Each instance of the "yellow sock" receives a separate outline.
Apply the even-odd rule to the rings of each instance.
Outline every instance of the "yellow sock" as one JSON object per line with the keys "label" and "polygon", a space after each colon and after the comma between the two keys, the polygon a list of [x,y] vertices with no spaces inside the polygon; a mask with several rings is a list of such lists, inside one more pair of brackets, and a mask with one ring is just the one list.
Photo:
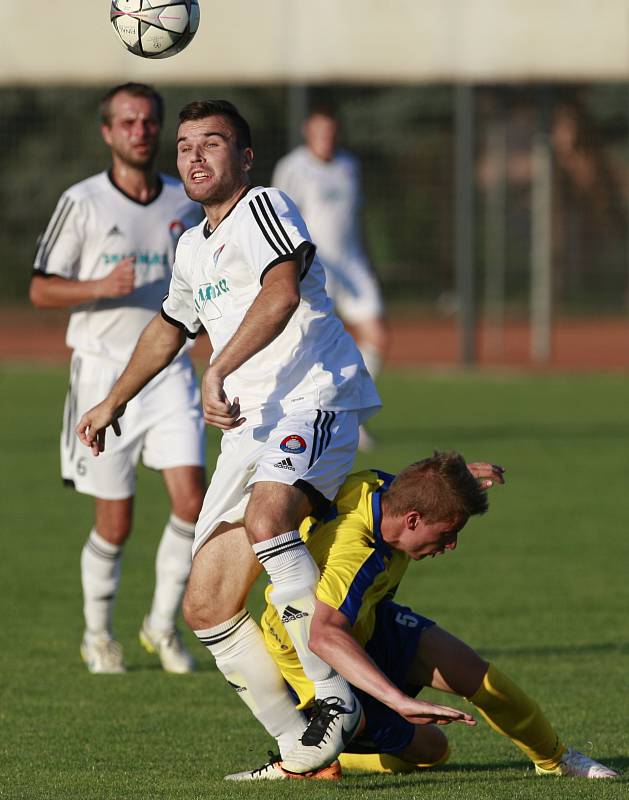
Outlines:
{"label": "yellow sock", "polygon": [[535,701],[530,698],[512,681],[491,664],[476,694],[467,699],[475,705],[490,726],[499,733],[511,739],[518,748],[532,761],[544,769],[552,769],[558,765],[565,748],[551,725]]}
{"label": "yellow sock", "polygon": [[414,763],[406,761],[392,754],[357,754],[342,752],[339,757],[342,769],[386,773],[402,773],[439,766],[447,761],[451,752],[448,746],[442,757],[432,763]]}

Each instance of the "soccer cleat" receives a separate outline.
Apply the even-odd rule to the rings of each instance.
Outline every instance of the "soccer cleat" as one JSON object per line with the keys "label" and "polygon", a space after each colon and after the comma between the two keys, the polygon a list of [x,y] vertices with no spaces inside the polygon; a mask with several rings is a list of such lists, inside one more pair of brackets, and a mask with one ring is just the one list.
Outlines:
{"label": "soccer cleat", "polygon": [[570,748],[562,755],[560,762],[555,768],[548,770],[535,765],[535,770],[538,775],[547,776],[582,777],[593,779],[601,779],[618,777],[618,773],[585,755]]}
{"label": "soccer cleat", "polygon": [[118,674],[125,673],[126,669],[123,661],[122,648],[120,644],[107,635],[91,638],[84,637],[80,650],[81,657],[90,672],[96,674]]}
{"label": "soccer cleat", "polygon": [[159,655],[163,669],[169,673],[184,674],[194,671],[195,663],[191,655],[182,643],[178,629],[167,633],[150,630],[147,615],[144,619],[139,635],[140,642],[147,652]]}
{"label": "soccer cleat", "polygon": [[340,697],[331,696],[314,702],[310,720],[298,743],[282,761],[282,768],[290,772],[304,774],[332,764],[362,728],[364,724],[364,717],[361,705],[355,697],[352,710],[345,708]]}
{"label": "soccer cleat", "polygon": [[240,781],[263,780],[294,779],[335,780],[340,780],[342,776],[341,767],[338,760],[327,766],[304,774],[300,773],[293,773],[289,772],[283,768],[280,756],[269,751],[269,761],[260,767],[252,770],[232,774],[225,776],[225,780]]}

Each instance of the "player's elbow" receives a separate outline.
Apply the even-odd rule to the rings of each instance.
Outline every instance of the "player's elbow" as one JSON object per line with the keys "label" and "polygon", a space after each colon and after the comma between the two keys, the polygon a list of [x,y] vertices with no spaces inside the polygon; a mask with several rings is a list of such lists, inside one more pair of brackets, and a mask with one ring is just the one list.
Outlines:
{"label": "player's elbow", "polygon": [[29,299],[33,306],[37,308],[45,308],[50,306],[46,290],[44,279],[38,276],[34,276],[31,281],[29,289]]}
{"label": "player's elbow", "polygon": [[292,291],[284,292],[274,299],[274,315],[279,321],[287,322],[293,315],[299,306],[300,300],[300,294],[297,288]]}

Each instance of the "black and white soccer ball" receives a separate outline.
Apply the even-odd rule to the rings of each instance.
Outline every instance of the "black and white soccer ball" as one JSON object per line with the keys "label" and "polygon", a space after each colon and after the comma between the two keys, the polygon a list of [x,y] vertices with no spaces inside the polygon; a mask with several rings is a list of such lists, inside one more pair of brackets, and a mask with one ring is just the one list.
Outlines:
{"label": "black and white soccer ball", "polygon": [[136,55],[147,58],[165,58],[177,54],[189,44],[198,29],[200,14],[199,0],[122,0],[112,0],[110,18],[116,32],[128,50]]}

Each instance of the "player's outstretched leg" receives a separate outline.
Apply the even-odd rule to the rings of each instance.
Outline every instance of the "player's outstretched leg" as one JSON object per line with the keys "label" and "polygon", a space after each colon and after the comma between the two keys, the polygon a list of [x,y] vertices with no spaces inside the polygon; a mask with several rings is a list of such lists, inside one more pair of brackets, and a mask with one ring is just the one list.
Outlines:
{"label": "player's outstretched leg", "polygon": [[280,756],[269,751],[269,761],[257,768],[225,776],[225,780],[238,781],[272,780],[301,779],[327,780],[336,781],[342,778],[342,771],[338,759],[329,765],[307,773],[292,773],[283,768]]}
{"label": "player's outstretched leg", "polygon": [[423,633],[419,643],[410,683],[417,685],[424,684],[465,697],[475,706],[493,730],[509,738],[534,764],[539,775],[577,776],[592,778],[615,777],[616,773],[588,757],[566,747],[537,703],[496,667],[483,660],[472,648],[437,626],[433,626]]}
{"label": "player's outstretched leg", "polygon": [[614,778],[617,773],[594,760],[570,748],[565,747],[536,702],[525,694],[513,681],[490,664],[479,688],[469,699],[478,709],[492,728],[503,735],[507,736],[534,762],[537,775],[547,775],[595,778]]}
{"label": "player's outstretched leg", "polygon": [[193,658],[184,645],[175,624],[190,571],[191,561],[191,551],[195,527],[194,523],[186,522],[172,513],[163,531],[156,558],[156,583],[150,614],[145,617],[139,635],[140,642],[147,652],[157,654],[165,671],[180,674],[192,672],[195,666]]}

